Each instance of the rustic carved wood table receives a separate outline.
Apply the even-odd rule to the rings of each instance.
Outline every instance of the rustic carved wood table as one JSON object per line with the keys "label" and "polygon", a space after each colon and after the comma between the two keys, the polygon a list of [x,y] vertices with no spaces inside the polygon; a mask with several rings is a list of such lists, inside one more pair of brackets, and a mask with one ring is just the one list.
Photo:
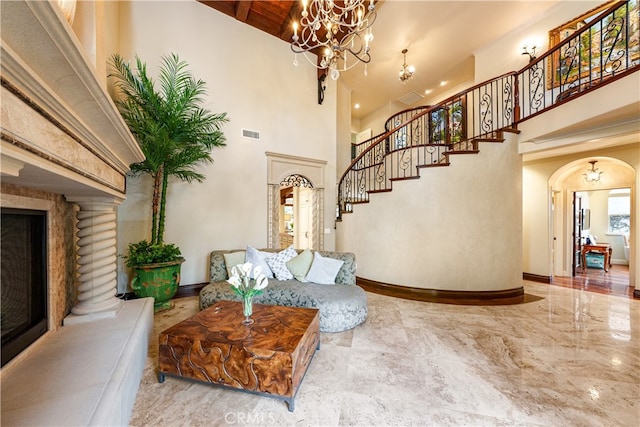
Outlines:
{"label": "rustic carved wood table", "polygon": [[246,326],[241,323],[244,318],[241,302],[220,301],[191,317],[163,331],[159,336],[158,381],[163,383],[166,375],[199,381],[212,385],[218,385],[285,400],[290,411],[294,411],[294,399],[316,349],[319,349],[319,317],[317,309],[276,306],[253,304],[253,324]]}

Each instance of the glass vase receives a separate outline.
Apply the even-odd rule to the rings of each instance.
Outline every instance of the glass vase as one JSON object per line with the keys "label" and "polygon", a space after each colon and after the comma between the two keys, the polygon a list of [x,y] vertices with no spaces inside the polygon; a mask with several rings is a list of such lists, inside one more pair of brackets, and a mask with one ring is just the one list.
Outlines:
{"label": "glass vase", "polygon": [[242,322],[243,325],[250,325],[254,323],[254,320],[251,318],[253,306],[253,296],[244,296],[243,299],[243,314],[245,317],[243,321]]}

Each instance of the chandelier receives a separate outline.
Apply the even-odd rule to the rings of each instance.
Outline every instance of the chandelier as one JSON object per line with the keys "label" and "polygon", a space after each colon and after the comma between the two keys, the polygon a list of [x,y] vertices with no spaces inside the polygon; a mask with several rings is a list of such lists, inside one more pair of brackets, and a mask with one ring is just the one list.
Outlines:
{"label": "chandelier", "polygon": [[406,54],[408,51],[407,49],[403,49],[402,52],[404,59],[402,67],[399,73],[399,79],[400,79],[402,83],[406,83],[406,81],[412,78],[413,74],[415,71],[415,67],[413,66],[408,66],[406,62]]}
{"label": "chandelier", "polygon": [[[308,61],[319,69],[328,69],[332,79],[337,80],[341,71],[349,70],[360,62],[365,64],[364,74],[367,75],[366,65],[371,60],[369,43],[374,39],[371,28],[376,18],[374,0],[346,0],[342,1],[324,0],[302,0],[303,10],[300,22],[293,22],[294,33],[292,38],[291,49],[295,53],[293,65],[298,66],[297,54],[302,53]],[[317,62],[311,59],[306,54],[315,50],[319,57]]]}
{"label": "chandelier", "polygon": [[591,168],[587,169],[587,173],[583,174],[585,178],[585,182],[586,181],[590,183],[595,183],[599,181],[601,176],[604,172],[602,172],[595,168],[595,163],[597,163],[596,159],[588,162],[591,164]]}

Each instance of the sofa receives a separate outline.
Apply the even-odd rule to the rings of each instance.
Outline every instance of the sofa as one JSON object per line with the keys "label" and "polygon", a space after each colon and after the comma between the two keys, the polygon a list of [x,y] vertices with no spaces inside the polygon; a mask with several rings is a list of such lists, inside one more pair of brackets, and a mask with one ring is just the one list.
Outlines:
{"label": "sofa", "polygon": [[[366,294],[363,289],[355,284],[356,259],[354,254],[328,251],[313,251],[314,257],[316,252],[321,257],[329,258],[343,262],[335,278],[335,284],[321,284],[305,281],[305,277],[282,280],[275,278],[269,278],[267,287],[263,293],[254,297],[254,302],[262,304],[314,308],[319,309],[320,332],[340,332],[354,328],[365,321],[368,313]],[[240,301],[239,296],[233,292],[230,284],[226,281],[229,277],[229,269],[224,258],[244,261],[246,251],[241,249],[235,250],[215,250],[210,253],[210,282],[200,291],[199,298],[200,310],[222,300],[233,300]],[[279,250],[273,249],[259,249],[264,254],[276,254]],[[301,255],[303,251],[291,248],[296,254]]]}

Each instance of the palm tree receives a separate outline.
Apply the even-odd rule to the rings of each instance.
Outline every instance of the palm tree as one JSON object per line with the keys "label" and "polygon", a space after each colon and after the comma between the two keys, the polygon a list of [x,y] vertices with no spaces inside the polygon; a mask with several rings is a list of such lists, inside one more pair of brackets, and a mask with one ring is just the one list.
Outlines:
{"label": "palm tree", "polygon": [[160,90],[156,90],[154,80],[147,75],[146,65],[136,56],[136,72],[132,70],[129,64],[118,54],[114,54],[110,60],[114,71],[108,76],[115,78],[115,86],[120,92],[121,97],[115,101],[123,118],[141,147],[146,159],[130,166],[133,174],[149,174],[153,179],[151,245],[162,245],[164,236],[167,187],[171,176],[187,182],[203,182],[206,177],[195,169],[200,165],[213,162],[211,151],[213,147],[225,146],[225,137],[220,128],[227,120],[226,113],[214,114],[201,107],[206,84],[201,80],[196,80],[188,70],[186,62],[180,61],[178,55],[174,54],[163,56],[159,74]]}

